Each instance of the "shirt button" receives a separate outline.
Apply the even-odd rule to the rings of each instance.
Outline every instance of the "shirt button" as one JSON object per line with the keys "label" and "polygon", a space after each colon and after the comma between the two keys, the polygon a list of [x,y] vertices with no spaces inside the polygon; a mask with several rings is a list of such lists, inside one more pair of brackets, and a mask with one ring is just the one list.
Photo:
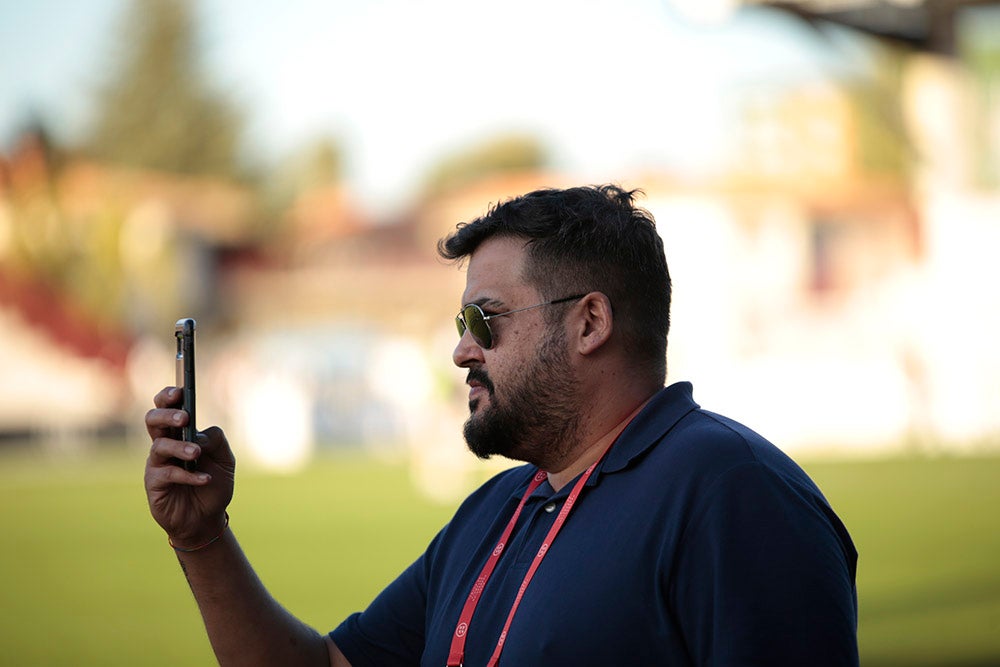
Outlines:
{"label": "shirt button", "polygon": [[550,502],[543,507],[545,508],[543,508],[545,512],[550,513],[554,511],[556,507],[556,503],[554,502]]}

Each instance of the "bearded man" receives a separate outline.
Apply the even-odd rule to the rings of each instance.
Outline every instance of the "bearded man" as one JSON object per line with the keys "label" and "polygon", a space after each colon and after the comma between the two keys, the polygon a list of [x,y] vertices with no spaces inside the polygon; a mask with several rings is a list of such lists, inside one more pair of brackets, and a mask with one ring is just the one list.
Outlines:
{"label": "bearded man", "polygon": [[[220,663],[347,666],[440,665],[731,665],[794,666],[857,665],[856,551],[847,531],[815,484],[790,458],[748,427],[698,407],[687,381],[665,385],[671,285],[661,241],[650,214],[634,204],[635,193],[608,185],[533,192],[495,206],[438,244],[443,258],[467,262],[467,285],[456,322],[461,337],[452,358],[467,374],[470,416],[463,431],[471,451],[482,458],[499,455],[526,463],[494,477],[466,499],[422,555],[361,612],[352,615],[324,637],[279,606],[256,578],[228,525],[227,506],[232,495],[232,455],[222,430],[209,428],[195,445],[171,437],[185,419],[175,387],[159,392],[145,421],[153,442],[145,476],[151,512],[168,534],[193,590]],[[200,470],[189,472],[175,463],[197,459]]]}

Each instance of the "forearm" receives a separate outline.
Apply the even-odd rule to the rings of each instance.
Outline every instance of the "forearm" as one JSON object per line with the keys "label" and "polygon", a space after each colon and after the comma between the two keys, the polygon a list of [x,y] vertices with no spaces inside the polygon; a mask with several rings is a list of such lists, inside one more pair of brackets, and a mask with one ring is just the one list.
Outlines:
{"label": "forearm", "polygon": [[219,540],[205,548],[191,553],[177,552],[178,558],[201,612],[210,641],[220,665],[330,665],[325,639],[312,628],[297,619],[274,600],[260,581],[231,531],[227,529]]}

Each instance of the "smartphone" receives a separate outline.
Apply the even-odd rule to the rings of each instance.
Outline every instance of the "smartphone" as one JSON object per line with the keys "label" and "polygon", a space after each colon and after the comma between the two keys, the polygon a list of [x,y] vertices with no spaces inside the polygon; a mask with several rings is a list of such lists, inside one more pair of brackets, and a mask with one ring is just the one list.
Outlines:
{"label": "smartphone", "polygon": [[[175,330],[176,344],[176,386],[180,387],[183,391],[182,409],[188,413],[189,417],[188,423],[182,428],[181,439],[188,442],[194,442],[196,434],[196,394],[195,371],[195,344],[196,322],[193,318],[182,318],[176,322]],[[184,461],[184,467],[189,470],[196,470],[196,461]]]}

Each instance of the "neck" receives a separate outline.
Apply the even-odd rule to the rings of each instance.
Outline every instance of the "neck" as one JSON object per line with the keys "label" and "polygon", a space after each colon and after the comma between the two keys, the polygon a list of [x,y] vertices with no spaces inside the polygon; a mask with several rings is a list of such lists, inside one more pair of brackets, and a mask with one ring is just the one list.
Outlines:
{"label": "neck", "polygon": [[585,439],[580,448],[575,451],[567,464],[562,466],[557,470],[548,470],[548,480],[553,489],[557,491],[574,479],[591,465],[600,459],[625,428],[650,400],[651,396],[641,401],[629,412],[615,421],[609,429],[600,429],[596,437]]}

